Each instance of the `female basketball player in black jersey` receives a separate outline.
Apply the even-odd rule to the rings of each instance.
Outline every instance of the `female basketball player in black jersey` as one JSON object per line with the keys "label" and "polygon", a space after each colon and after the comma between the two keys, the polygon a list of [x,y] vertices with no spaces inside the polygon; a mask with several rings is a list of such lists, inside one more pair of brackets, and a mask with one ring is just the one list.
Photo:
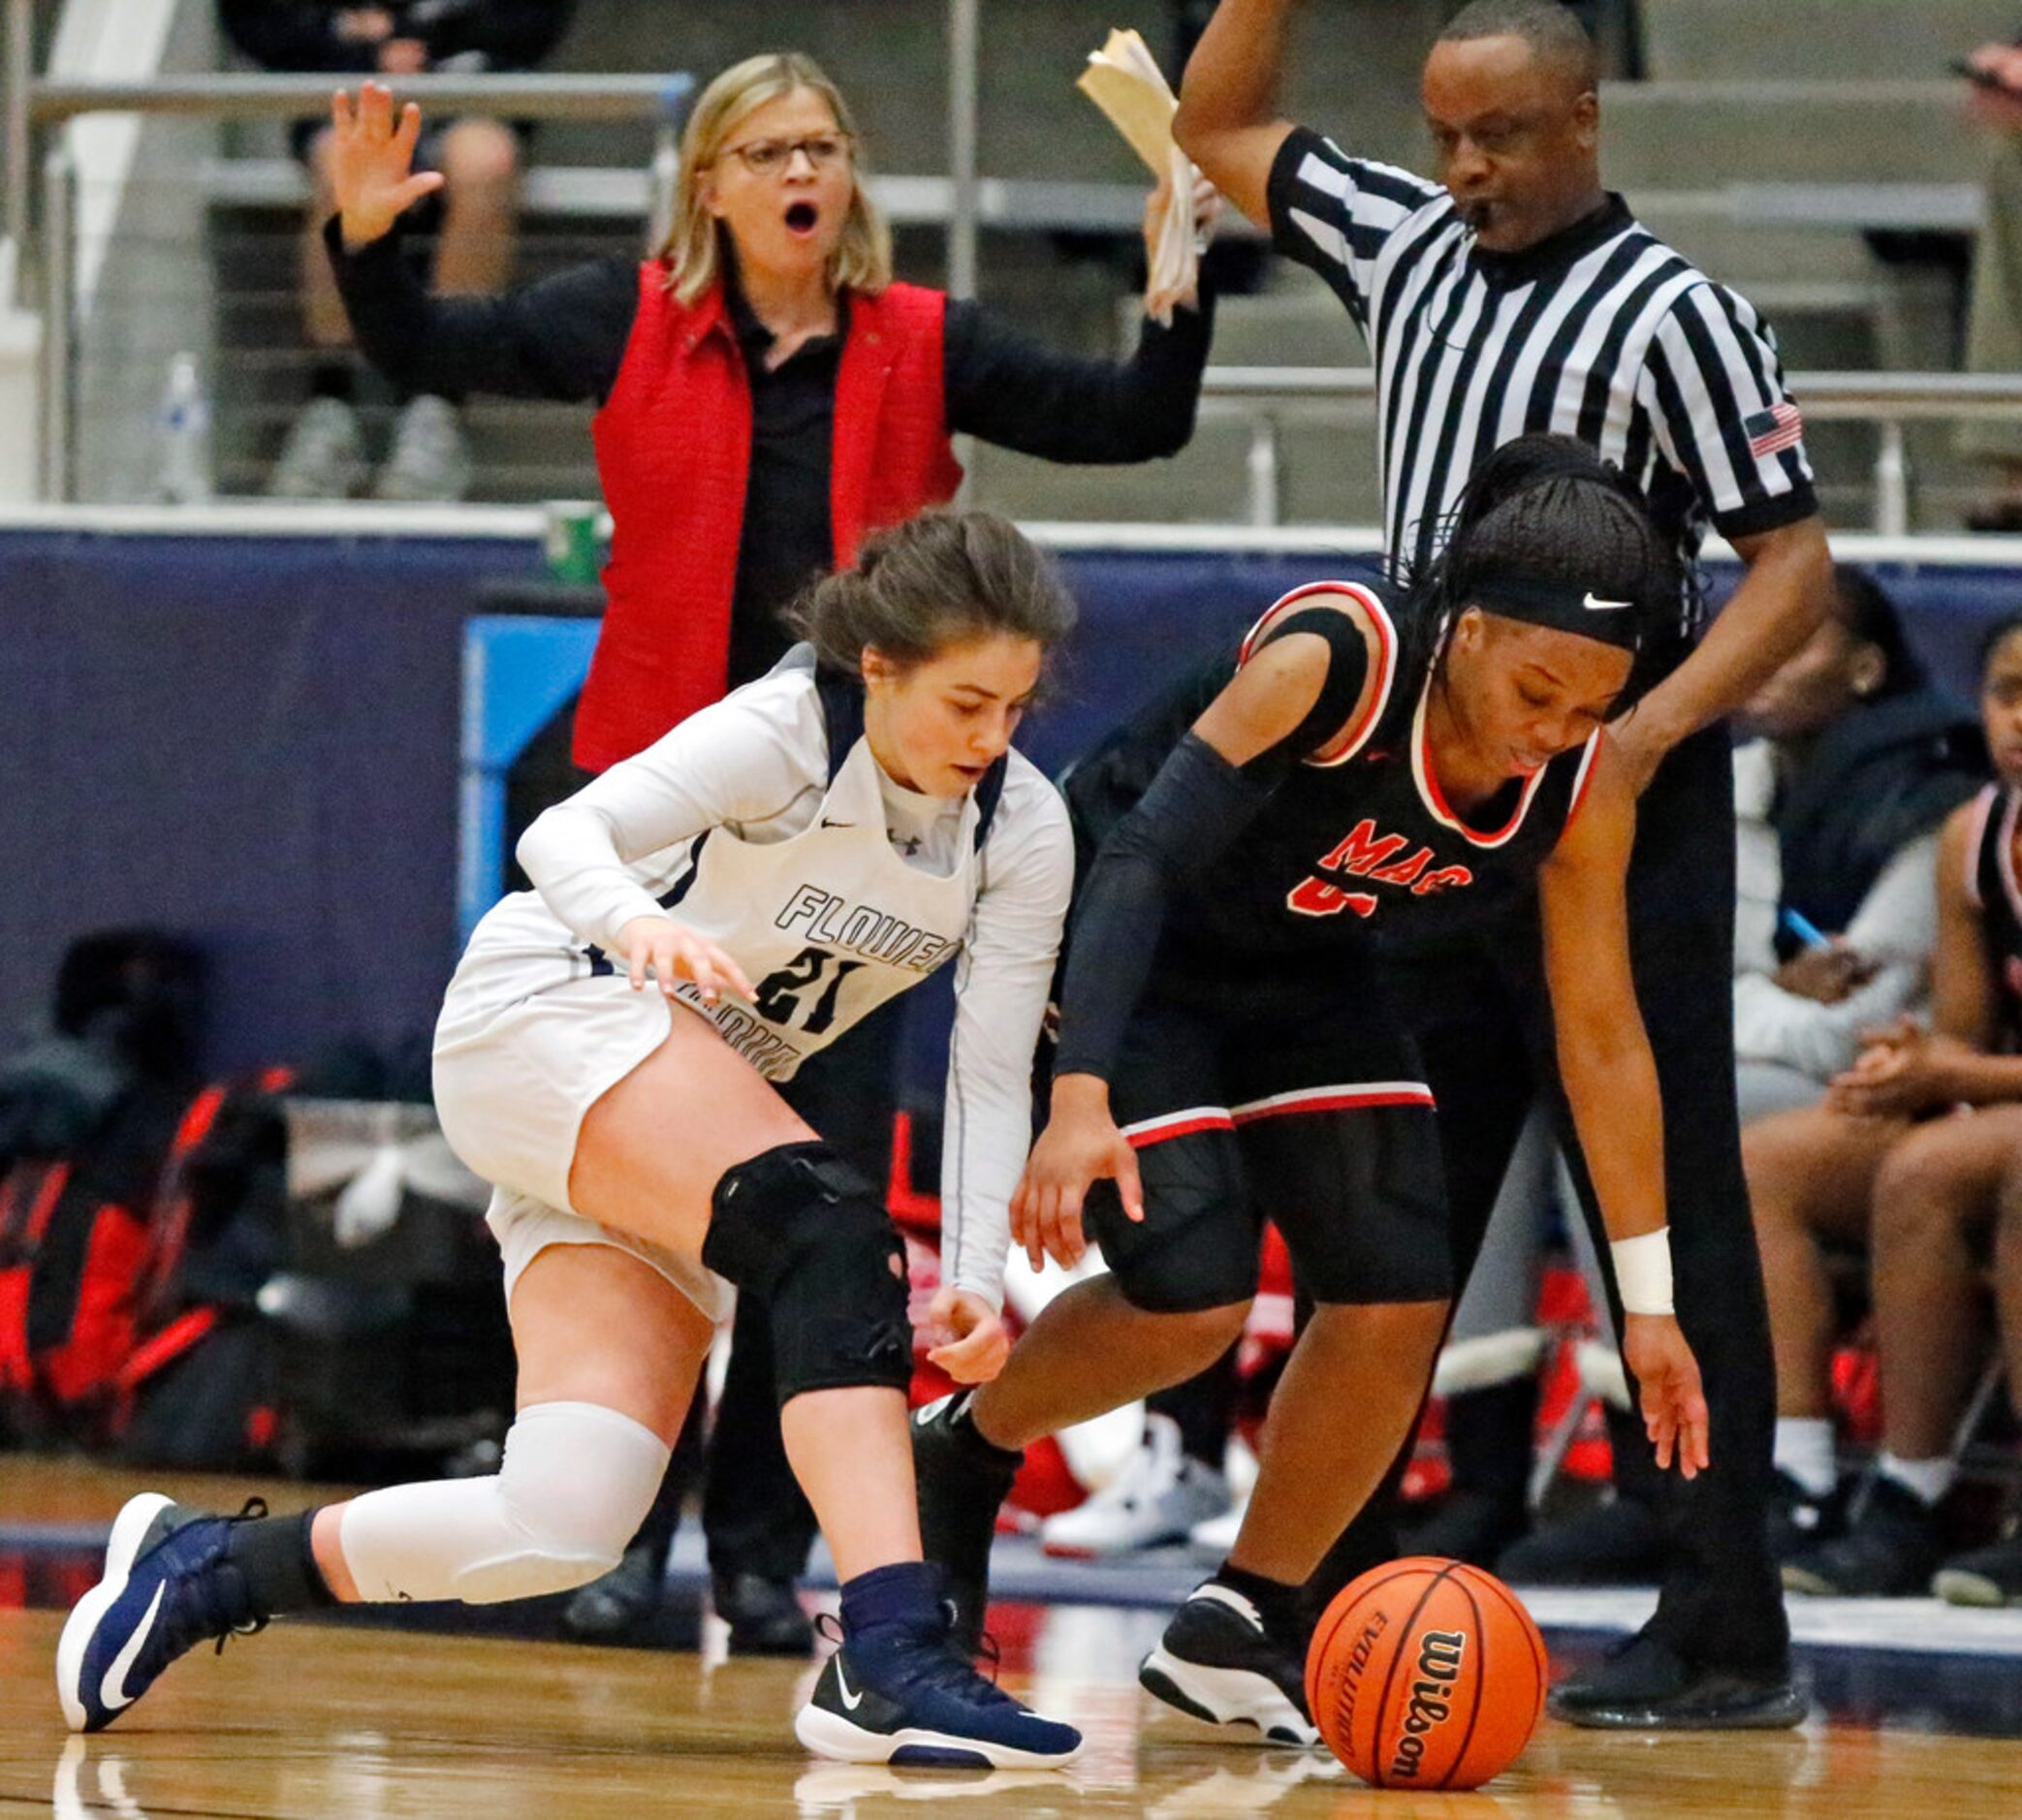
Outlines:
{"label": "female basketball player in black jersey", "polygon": [[1064,781],[1080,844],[1101,846],[1077,888],[1050,1118],[1013,1205],[1014,1235],[1034,1258],[1079,1259],[1085,1215],[1110,1271],[1055,1300],[993,1383],[918,1414],[915,1430],[926,1546],[979,1611],[992,1520],[1025,1443],[1199,1371],[1236,1338],[1255,1289],[1260,1221],[1278,1222],[1313,1310],[1275,1396],[1250,1510],[1227,1565],[1184,1606],[1142,1674],[1147,1687],[1194,1715],[1311,1743],[1301,1683],[1306,1624],[1296,1590],[1385,1471],[1420,1403],[1445,1322],[1451,1275],[1435,1111],[1410,1040],[1384,994],[1381,949],[1495,913],[1538,882],[1562,1078],[1614,1241],[1627,1313],[1624,1342],[1659,1460],[1690,1474],[1708,1462],[1706,1412],[1691,1353],[1671,1314],[1658,1084],[1630,982],[1624,901],[1634,797],[1603,732],[1630,694],[1636,657],[1681,599],[1675,565],[1630,489],[1574,440],[1534,435],[1501,447],[1480,466],[1439,565],[1406,590],[1323,582],[1278,602],[1236,653],[1121,730]]}

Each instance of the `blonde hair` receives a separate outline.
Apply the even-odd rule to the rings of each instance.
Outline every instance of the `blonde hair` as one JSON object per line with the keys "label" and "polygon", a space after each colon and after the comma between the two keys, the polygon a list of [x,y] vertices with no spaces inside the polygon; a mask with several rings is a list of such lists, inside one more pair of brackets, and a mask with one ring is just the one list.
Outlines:
{"label": "blonde hair", "polygon": [[785,52],[753,56],[719,74],[702,93],[684,128],[671,232],[659,255],[669,266],[668,287],[682,305],[692,305],[719,279],[719,223],[703,202],[702,179],[722,156],[732,132],[756,110],[802,88],[819,94],[851,142],[852,190],[847,217],[830,263],[829,285],[875,296],[893,281],[890,228],[868,195],[854,122],[838,89],[812,59],[801,53]]}

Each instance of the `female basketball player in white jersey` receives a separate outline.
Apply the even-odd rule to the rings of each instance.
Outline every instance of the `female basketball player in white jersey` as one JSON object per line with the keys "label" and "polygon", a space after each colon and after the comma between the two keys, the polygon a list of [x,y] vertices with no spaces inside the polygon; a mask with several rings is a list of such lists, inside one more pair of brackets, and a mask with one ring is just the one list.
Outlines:
{"label": "female basketball player in white jersey", "polygon": [[921,518],[869,542],[856,570],[821,581],[799,610],[806,642],[769,675],[699,713],[534,823],[518,851],[538,890],[507,898],[481,922],[448,992],[435,1042],[435,1092],[445,1133],[463,1160],[497,1185],[488,1220],[501,1246],[519,1365],[518,1411],[496,1477],[394,1488],[290,1519],[203,1517],[153,1493],[132,1499],[115,1522],[104,1579],[75,1609],[58,1648],[59,1692],[73,1728],[103,1728],[193,1644],[332,1601],[511,1600],[576,1586],[613,1566],[650,1503],[732,1285],[762,1294],[773,1313],[786,1450],[828,1538],[841,1585],[843,1641],[796,1724],[811,1750],[851,1760],[1043,1766],[1070,1759],[1081,1739],[1000,1694],[952,1645],[936,1570],[922,1564],[904,1405],[912,1354],[902,1250],[877,1194],[790,1111],[772,1085],[874,1008],[959,955],[948,1106],[942,1365],[962,1380],[988,1378],[1007,1351],[997,1315],[1009,1204],[1029,1139],[1029,1068],[1071,884],[1071,837],[1058,795],[1008,742],[1073,609],[1050,566],[1005,520],[974,513]]}
{"label": "female basketball player in white jersey", "polygon": [[1538,895],[1557,1059],[1614,1247],[1627,1318],[1619,1329],[1659,1460],[1691,1475],[1708,1463],[1706,1413],[1693,1356],[1672,1315],[1658,1083],[1631,986],[1624,893],[1634,800],[1602,727],[1632,696],[1637,662],[1679,617],[1677,567],[1631,487],[1571,438],[1530,435],[1488,455],[1463,499],[1442,564],[1408,588],[1321,582],[1280,600],[1242,644],[1117,731],[1062,782],[1079,836],[1097,853],[1078,883],[1049,1122],[1012,1207],[1020,1242],[1073,1263],[1087,1219],[1109,1271],[1058,1297],[1020,1340],[1001,1375],[915,1416],[927,1550],[949,1570],[965,1612],[978,1610],[995,1510],[1026,1443],[1200,1370],[1235,1340],[1256,1291],[1260,1221],[1277,1222],[1312,1312],[1273,1398],[1256,1488],[1230,1559],[1184,1607],[1140,1675],[1147,1688],[1185,1711],[1287,1743],[1314,1742],[1303,1696],[1303,1583],[1389,1465],[1421,1402],[1446,1318],[1452,1268],[1439,1132],[1425,1069],[1396,988],[1402,953],[1438,939],[1435,972],[1459,932],[1493,926]]}

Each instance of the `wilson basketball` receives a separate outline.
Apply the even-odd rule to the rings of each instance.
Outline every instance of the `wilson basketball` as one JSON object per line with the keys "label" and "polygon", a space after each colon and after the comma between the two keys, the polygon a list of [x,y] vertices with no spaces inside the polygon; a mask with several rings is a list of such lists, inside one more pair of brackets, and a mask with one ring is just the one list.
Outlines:
{"label": "wilson basketball", "polygon": [[1386,1564],[1356,1579],[1332,1601],[1315,1631],[1307,1663],[1306,1689],[1311,1716],[1327,1745],[1360,1777],[1378,1788],[1470,1789],[1490,1780],[1520,1756],[1542,1710],[1547,1682],[1547,1654],[1541,1636],[1522,1603],[1494,1576],[1456,1560],[1414,1556]]}

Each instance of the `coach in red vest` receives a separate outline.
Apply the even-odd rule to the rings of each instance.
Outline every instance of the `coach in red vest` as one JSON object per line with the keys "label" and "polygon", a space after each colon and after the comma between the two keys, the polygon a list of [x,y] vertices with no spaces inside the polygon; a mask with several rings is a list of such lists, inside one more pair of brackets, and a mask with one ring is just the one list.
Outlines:
{"label": "coach in red vest", "polygon": [[362,350],[405,390],[458,397],[472,391],[601,401],[594,428],[599,474],[615,525],[604,628],[577,714],[575,761],[597,771],[648,744],[683,717],[766,669],[786,645],[776,612],[816,572],[849,563],[864,533],[951,499],[962,478],[949,439],[961,432],[1054,460],[1120,463],[1174,454],[1190,437],[1210,327],[1195,298],[1183,298],[1168,328],[1148,319],[1136,356],[1126,363],[1068,358],[1030,340],[977,305],[892,279],[889,231],[868,197],[857,134],[842,97],[809,58],[768,54],[738,64],[708,86],[686,126],[673,232],[657,259],[583,267],[498,298],[428,298],[397,251],[399,214],[443,180],[410,167],[420,115],[411,103],[396,119],[388,90],[367,84],[356,109],[336,98],[333,172],[340,211],[326,235]]}

